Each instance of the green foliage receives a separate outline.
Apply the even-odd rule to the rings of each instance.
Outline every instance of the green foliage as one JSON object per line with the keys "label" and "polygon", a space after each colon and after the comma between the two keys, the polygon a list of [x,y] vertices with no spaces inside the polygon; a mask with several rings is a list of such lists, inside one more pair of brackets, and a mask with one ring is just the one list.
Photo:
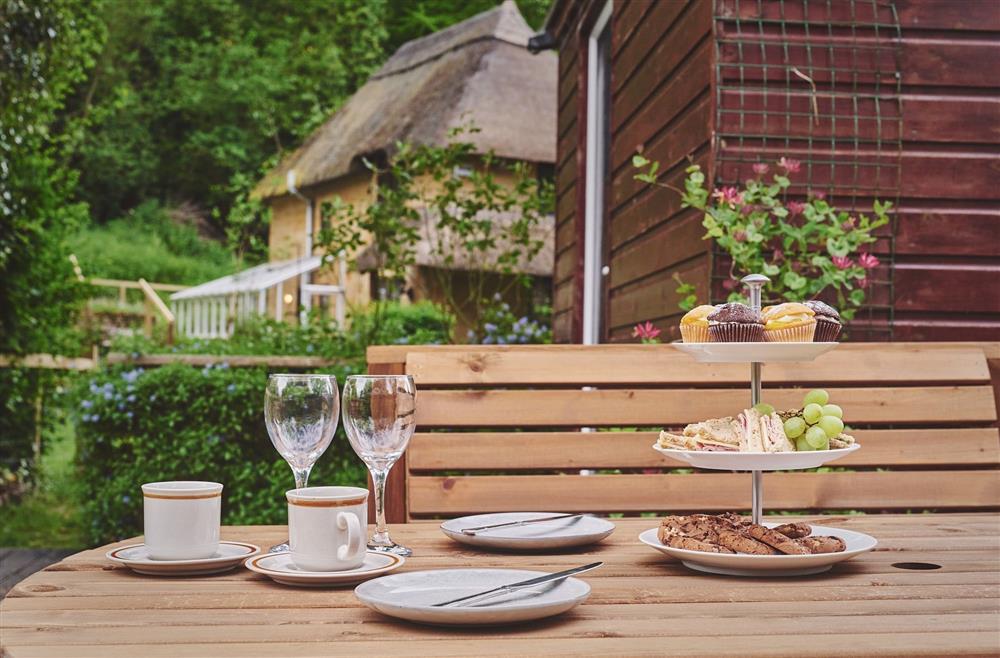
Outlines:
{"label": "green foliage", "polygon": [[[83,377],[73,396],[76,403],[78,454],[84,488],[85,514],[89,520],[88,539],[95,544],[140,533],[142,520],[141,483],[160,480],[189,479],[217,481],[224,483],[223,524],[275,524],[285,522],[284,491],[293,488],[292,472],[271,445],[263,420],[263,394],[268,373],[266,368],[231,368],[224,364],[202,368],[176,364],[148,370],[126,366],[106,368],[91,377]],[[318,461],[309,482],[315,484],[364,484],[365,468],[355,456],[340,428],[331,446]],[[339,382],[359,368],[350,365],[317,371],[337,375]]]}
{"label": "green foliage", "polygon": [[141,277],[154,282],[196,285],[235,272],[239,267],[239,263],[225,246],[212,240],[202,239],[194,226],[177,222],[156,201],[149,201],[128,212],[126,216],[101,226],[92,226],[77,233],[71,240],[71,248],[77,256],[85,276],[135,280]]}
{"label": "green foliage", "polygon": [[[330,254],[343,252],[353,257],[370,244],[374,250],[379,281],[391,281],[402,277],[407,267],[415,263],[418,242],[426,239],[432,258],[442,266],[427,269],[436,277],[448,313],[483,336],[484,300],[504,295],[516,285],[530,286],[530,276],[517,274],[518,263],[532,260],[545,245],[535,230],[554,206],[552,184],[536,177],[526,163],[506,164],[492,154],[476,155],[474,145],[460,140],[465,132],[476,132],[474,127],[453,131],[445,147],[400,143],[384,169],[366,160],[366,164],[379,178],[378,200],[359,209],[338,199],[321,207],[324,228],[316,242]],[[513,188],[497,182],[494,172],[504,168],[514,175]],[[451,273],[453,269],[462,269],[466,275],[460,288]]]}
{"label": "green foliage", "polygon": [[[880,263],[877,258],[862,249],[876,242],[875,230],[888,224],[892,203],[873,203],[874,218],[838,210],[817,195],[802,201],[789,201],[787,196],[791,175],[798,172],[801,163],[782,157],[776,164],[770,181],[764,177],[773,169],[765,163],[754,164],[755,178],[747,180],[742,188],[726,187],[709,192],[705,185],[705,176],[698,165],[688,167],[682,198],[684,207],[692,207],[704,212],[705,239],[712,239],[733,259],[728,282],[729,301],[746,301],[738,288],[739,278],[750,273],[763,273],[772,280],[764,289],[768,300],[799,301],[817,298],[825,293],[834,294],[842,316],[850,320],[865,300],[869,271]],[[657,185],[657,164],[638,155],[633,158],[633,165],[643,171],[633,177]],[[683,296],[682,309],[695,303],[693,287],[678,280],[677,292]]]}
{"label": "green foliage", "polygon": [[117,217],[149,197],[166,202],[186,200],[200,206],[221,226],[230,210],[278,157],[295,146],[334,111],[382,61],[384,2],[380,0],[267,0],[215,0],[205,3],[182,0],[163,0],[156,2],[105,2],[100,14],[110,34],[86,93],[80,97],[74,111],[90,117],[93,127],[74,160],[80,170],[83,195],[99,218]]}
{"label": "green foliage", "polygon": [[[479,13],[486,11],[499,4],[498,0],[388,0],[388,9],[386,17],[386,26],[389,33],[385,51],[390,54],[406,42],[445,28]],[[528,24],[540,30],[552,0],[517,0],[518,7]]]}

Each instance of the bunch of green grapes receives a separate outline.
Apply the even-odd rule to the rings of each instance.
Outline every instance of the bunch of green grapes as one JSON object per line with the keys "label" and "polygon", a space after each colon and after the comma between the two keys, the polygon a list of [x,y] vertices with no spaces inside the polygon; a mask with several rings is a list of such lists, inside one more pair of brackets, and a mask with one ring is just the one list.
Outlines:
{"label": "bunch of green grapes", "polygon": [[844,428],[842,407],[829,403],[829,394],[825,389],[810,390],[804,397],[802,410],[799,414],[784,421],[784,429],[787,437],[795,442],[797,451],[828,450],[830,439],[835,438],[843,432]]}

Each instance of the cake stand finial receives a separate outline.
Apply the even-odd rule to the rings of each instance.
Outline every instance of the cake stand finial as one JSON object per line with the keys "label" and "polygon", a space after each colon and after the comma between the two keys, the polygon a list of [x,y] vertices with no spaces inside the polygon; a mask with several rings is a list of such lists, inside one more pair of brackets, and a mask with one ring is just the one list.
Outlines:
{"label": "cake stand finial", "polygon": [[759,311],[761,307],[761,291],[763,286],[771,281],[767,276],[760,274],[751,274],[742,278],[741,282],[745,284],[749,290],[749,294],[750,306]]}

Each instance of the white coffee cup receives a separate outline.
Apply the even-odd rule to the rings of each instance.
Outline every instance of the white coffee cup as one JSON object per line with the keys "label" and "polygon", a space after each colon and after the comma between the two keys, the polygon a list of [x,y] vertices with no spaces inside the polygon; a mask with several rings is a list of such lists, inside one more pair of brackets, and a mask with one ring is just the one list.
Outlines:
{"label": "white coffee cup", "polygon": [[299,568],[308,571],[340,571],[360,567],[366,555],[367,489],[344,486],[323,486],[296,489],[287,492],[290,554],[292,562]]}
{"label": "white coffee cup", "polygon": [[209,558],[218,553],[220,533],[221,501],[223,485],[219,483],[196,481],[170,481],[142,484],[144,502],[144,542],[150,558],[164,560],[187,560]]}

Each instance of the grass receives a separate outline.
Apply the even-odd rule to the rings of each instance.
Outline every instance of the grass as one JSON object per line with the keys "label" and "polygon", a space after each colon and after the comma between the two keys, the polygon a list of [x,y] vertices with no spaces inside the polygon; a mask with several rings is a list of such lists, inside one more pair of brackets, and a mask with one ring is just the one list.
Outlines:
{"label": "grass", "polygon": [[0,546],[28,548],[81,548],[87,546],[82,509],[82,490],[75,468],[75,437],[72,424],[66,422],[52,435],[40,460],[38,485],[17,503],[4,505],[2,511],[3,522],[0,526]]}

